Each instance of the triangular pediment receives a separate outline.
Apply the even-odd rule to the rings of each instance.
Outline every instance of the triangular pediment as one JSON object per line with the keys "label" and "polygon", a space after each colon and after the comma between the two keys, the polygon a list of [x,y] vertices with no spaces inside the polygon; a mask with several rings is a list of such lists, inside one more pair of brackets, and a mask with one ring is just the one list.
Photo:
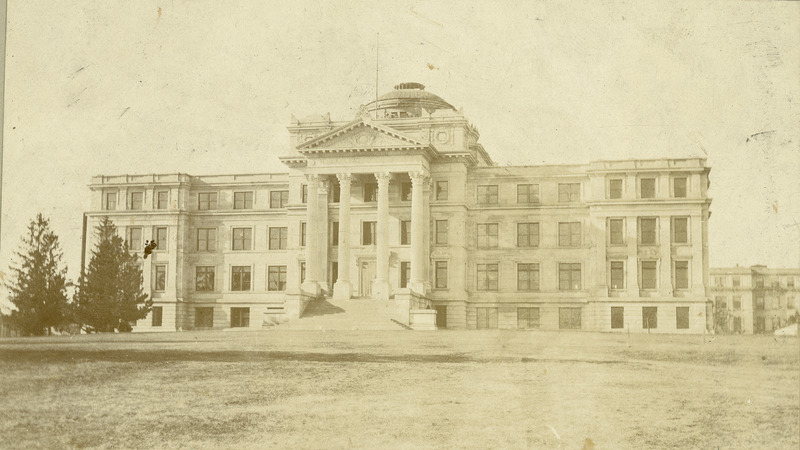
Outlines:
{"label": "triangular pediment", "polygon": [[317,137],[298,146],[297,150],[302,153],[353,151],[376,150],[424,149],[429,148],[430,144],[424,143],[386,127],[378,125],[366,119],[360,118],[355,121]]}

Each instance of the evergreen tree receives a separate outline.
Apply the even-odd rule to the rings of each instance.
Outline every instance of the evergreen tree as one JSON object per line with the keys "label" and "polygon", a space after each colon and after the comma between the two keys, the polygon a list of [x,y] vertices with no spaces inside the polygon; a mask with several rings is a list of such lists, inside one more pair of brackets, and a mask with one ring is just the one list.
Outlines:
{"label": "evergreen tree", "polygon": [[17,308],[10,313],[9,319],[13,327],[22,335],[39,335],[50,334],[53,327],[58,327],[64,323],[68,305],[66,290],[67,284],[66,277],[67,267],[61,267],[62,255],[57,237],[49,228],[49,221],[40,213],[29,224],[27,232],[23,237],[20,251],[15,252],[16,262],[12,263],[9,280],[4,284],[10,290],[10,300]]}
{"label": "evergreen tree", "polygon": [[108,217],[103,217],[95,231],[98,239],[98,243],[92,254],[86,273],[82,276],[79,288],[74,299],[74,312],[76,320],[88,332],[112,332],[116,330],[122,332],[131,330],[130,323],[146,317],[152,306],[152,300],[144,293],[141,261],[137,253],[130,253],[126,243],[117,234],[116,228]]}

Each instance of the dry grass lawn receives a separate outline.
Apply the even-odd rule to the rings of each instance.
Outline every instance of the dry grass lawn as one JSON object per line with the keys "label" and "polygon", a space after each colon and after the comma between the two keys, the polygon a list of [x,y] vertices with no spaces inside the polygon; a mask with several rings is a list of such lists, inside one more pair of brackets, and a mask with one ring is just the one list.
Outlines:
{"label": "dry grass lawn", "polygon": [[797,339],[762,336],[675,336],[495,331],[389,332],[191,332],[164,334],[109,335],[0,340],[0,447],[7,448],[266,448],[419,448],[423,447],[512,448],[798,448],[800,431],[800,347]]}

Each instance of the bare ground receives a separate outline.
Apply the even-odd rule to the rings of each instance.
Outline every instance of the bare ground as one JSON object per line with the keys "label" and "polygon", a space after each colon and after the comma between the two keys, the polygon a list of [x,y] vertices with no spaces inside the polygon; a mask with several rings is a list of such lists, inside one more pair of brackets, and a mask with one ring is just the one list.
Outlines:
{"label": "bare ground", "polygon": [[164,334],[107,335],[0,340],[0,448],[174,448],[263,447],[322,448],[426,447],[509,448],[798,448],[800,441],[800,346],[797,339],[765,336],[672,336],[498,331],[388,332],[191,332]]}

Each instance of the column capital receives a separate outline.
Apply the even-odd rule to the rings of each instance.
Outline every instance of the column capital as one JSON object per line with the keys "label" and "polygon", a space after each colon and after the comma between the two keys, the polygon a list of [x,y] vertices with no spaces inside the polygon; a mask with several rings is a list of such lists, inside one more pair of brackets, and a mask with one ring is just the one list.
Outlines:
{"label": "column capital", "polygon": [[317,184],[321,181],[321,176],[318,174],[306,174],[304,175],[309,184]]}
{"label": "column capital", "polygon": [[328,193],[331,183],[331,181],[327,178],[320,176],[319,181],[319,193],[324,195]]}
{"label": "column capital", "polygon": [[422,185],[426,183],[430,178],[428,173],[424,171],[413,171],[408,173],[408,174],[413,184],[419,183]]}
{"label": "column capital", "polygon": [[378,172],[374,174],[374,175],[380,187],[381,185],[386,187],[390,183],[391,177],[391,173],[387,172]]}
{"label": "column capital", "polygon": [[340,184],[340,185],[345,184],[349,184],[353,181],[354,177],[351,173],[337,173],[336,176]]}

